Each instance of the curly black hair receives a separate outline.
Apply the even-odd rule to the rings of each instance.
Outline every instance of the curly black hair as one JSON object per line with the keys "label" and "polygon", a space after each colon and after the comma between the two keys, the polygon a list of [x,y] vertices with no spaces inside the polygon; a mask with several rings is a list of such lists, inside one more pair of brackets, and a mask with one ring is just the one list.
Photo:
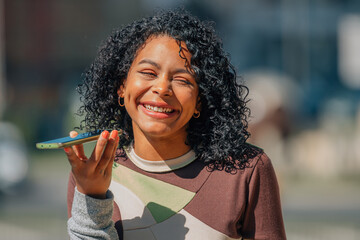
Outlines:
{"label": "curly black hair", "polygon": [[250,135],[247,130],[250,111],[246,105],[248,90],[243,84],[237,83],[236,72],[223,48],[221,40],[216,35],[213,22],[202,21],[182,9],[173,11],[161,11],[150,17],[144,18],[115,31],[102,45],[96,58],[84,75],[84,82],[77,87],[83,104],[77,113],[85,116],[79,128],[89,131],[108,129],[122,129],[122,134],[119,145],[124,146],[130,144],[133,139],[132,121],[125,109],[119,106],[117,90],[126,78],[130,67],[140,47],[142,47],[147,39],[152,36],[165,35],[172,37],[180,43],[184,42],[192,55],[189,66],[195,73],[199,89],[199,94],[201,105],[201,117],[191,119],[187,130],[188,134],[186,143],[194,150],[200,160],[206,163],[210,169],[224,169],[230,173],[246,167],[249,160],[259,154],[260,150],[246,143]]}

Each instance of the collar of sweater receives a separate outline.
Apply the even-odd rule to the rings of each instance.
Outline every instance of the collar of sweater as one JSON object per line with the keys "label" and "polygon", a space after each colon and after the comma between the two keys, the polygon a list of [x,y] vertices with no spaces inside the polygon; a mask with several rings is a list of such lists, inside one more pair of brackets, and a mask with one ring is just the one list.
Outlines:
{"label": "collar of sweater", "polygon": [[195,151],[191,150],[183,155],[176,158],[165,160],[153,161],[147,160],[142,158],[136,154],[132,142],[128,147],[124,147],[124,149],[128,157],[136,166],[145,171],[150,172],[167,172],[175,170],[183,167],[189,164],[195,160],[196,158]]}

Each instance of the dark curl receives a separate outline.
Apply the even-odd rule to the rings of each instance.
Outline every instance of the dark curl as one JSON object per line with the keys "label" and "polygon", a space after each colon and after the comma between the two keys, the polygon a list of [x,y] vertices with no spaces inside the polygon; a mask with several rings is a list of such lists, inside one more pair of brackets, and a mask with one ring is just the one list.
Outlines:
{"label": "dark curl", "polygon": [[189,123],[187,142],[195,152],[200,160],[206,163],[210,169],[224,170],[228,172],[235,172],[246,167],[249,160],[259,154],[262,151],[246,143],[249,136],[247,119],[250,111],[246,106],[248,89],[244,85],[238,84],[235,70],[224,51],[221,41],[217,36],[212,23],[201,21],[183,10],[160,12],[151,17],[141,19],[114,32],[101,47],[97,57],[85,74],[83,83],[78,88],[83,104],[78,113],[86,116],[79,127],[88,131],[108,129],[121,129],[123,133],[119,145],[124,146],[129,144],[133,139],[131,119],[126,110],[118,105],[118,99],[117,90],[125,79],[138,50],[150,36],[166,35],[176,39],[179,43],[184,42],[192,55],[189,67],[195,72],[198,85],[201,105],[201,114],[199,118],[192,118]]}

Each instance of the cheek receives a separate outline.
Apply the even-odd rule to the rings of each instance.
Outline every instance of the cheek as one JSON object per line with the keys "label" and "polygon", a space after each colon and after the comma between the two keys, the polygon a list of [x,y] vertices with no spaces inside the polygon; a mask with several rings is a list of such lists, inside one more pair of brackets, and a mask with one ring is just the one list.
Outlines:
{"label": "cheek", "polygon": [[128,100],[135,101],[145,93],[147,89],[146,83],[142,82],[144,81],[137,80],[133,80],[127,85],[127,89],[126,93]]}
{"label": "cheek", "polygon": [[199,95],[198,94],[198,90],[194,90],[190,92],[188,96],[189,102],[191,102],[191,103],[195,108],[198,100]]}
{"label": "cheek", "polygon": [[183,111],[189,111],[189,114],[195,110],[197,101],[197,96],[196,92],[192,92],[188,93],[180,93],[177,95],[178,99],[183,107]]}

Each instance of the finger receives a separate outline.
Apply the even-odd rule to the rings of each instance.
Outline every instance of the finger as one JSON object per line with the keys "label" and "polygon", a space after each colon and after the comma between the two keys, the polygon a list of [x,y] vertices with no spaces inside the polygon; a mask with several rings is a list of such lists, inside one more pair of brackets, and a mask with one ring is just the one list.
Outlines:
{"label": "finger", "polygon": [[98,170],[105,170],[106,168],[106,167],[113,158],[114,151],[116,148],[118,140],[117,141],[118,136],[118,132],[117,130],[113,130],[111,133],[108,143],[102,155],[101,159],[98,164],[97,169]]}
{"label": "finger", "polygon": [[82,160],[87,160],[87,158],[85,154],[83,144],[79,144],[77,145],[73,145],[72,148],[78,157]]}
{"label": "finger", "polygon": [[90,159],[93,161],[97,162],[100,160],[104,150],[107,144],[109,136],[110,135],[108,131],[104,130],[101,134],[93,151]]}
{"label": "finger", "polygon": [[105,174],[111,173],[113,165],[113,161],[114,162],[117,149],[119,141],[119,136],[117,136],[115,144],[111,158],[112,159],[108,162],[108,166],[107,164],[105,171]]}
{"label": "finger", "polygon": [[70,164],[73,168],[77,167],[80,159],[78,158],[76,154],[71,147],[66,147],[65,146],[64,151],[66,154],[68,158],[68,160]]}
{"label": "finger", "polygon": [[[85,154],[84,149],[82,144],[77,144],[79,145],[73,145],[72,148],[78,157],[82,160],[87,160],[87,158]],[[78,136],[78,132],[74,131],[71,131],[69,134],[71,138],[76,138],[74,137]]]}

